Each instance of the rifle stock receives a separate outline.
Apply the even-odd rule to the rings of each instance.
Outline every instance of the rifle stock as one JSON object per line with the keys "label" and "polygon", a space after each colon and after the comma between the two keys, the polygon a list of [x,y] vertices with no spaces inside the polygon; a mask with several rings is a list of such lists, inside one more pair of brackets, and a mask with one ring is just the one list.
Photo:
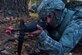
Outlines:
{"label": "rifle stock", "polygon": [[13,30],[11,31],[15,32],[19,31],[18,44],[18,55],[21,55],[21,52],[24,40],[25,32],[32,32],[37,30],[37,24],[41,26],[41,28],[42,26],[44,30],[45,29],[47,25],[46,22],[33,22],[29,24],[24,24],[24,20],[21,19],[20,22],[19,29]]}

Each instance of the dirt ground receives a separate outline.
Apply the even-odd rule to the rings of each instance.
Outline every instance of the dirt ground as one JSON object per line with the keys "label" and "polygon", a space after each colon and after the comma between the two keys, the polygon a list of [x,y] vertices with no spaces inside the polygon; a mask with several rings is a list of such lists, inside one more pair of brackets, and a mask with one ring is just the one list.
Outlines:
{"label": "dirt ground", "polygon": [[[16,18],[10,17],[0,17],[1,18],[0,23],[0,55],[17,55],[17,45],[18,41],[17,40],[11,41],[6,41],[13,38],[17,38],[19,36],[16,34],[8,35],[5,31],[6,27],[10,26],[14,26],[14,28],[18,28],[19,22],[18,20],[21,18],[24,19],[25,22],[28,23],[35,21],[36,21],[36,18],[28,17],[14,17]],[[36,41],[34,40],[28,39],[24,42],[23,47],[22,54],[25,55],[26,55],[26,54],[27,48],[29,52],[32,52],[33,51],[33,47],[34,47]],[[5,21],[5,19],[6,19],[6,20]],[[27,36],[26,35],[26,37],[27,37]],[[6,43],[5,44],[5,42],[6,42]],[[33,43],[34,43],[34,44],[33,45]]]}

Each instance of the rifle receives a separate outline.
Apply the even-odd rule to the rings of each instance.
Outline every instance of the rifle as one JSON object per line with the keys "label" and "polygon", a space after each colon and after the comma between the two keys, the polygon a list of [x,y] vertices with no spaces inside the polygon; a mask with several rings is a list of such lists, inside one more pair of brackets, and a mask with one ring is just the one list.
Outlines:
{"label": "rifle", "polygon": [[18,55],[21,55],[22,46],[24,41],[25,32],[32,32],[37,30],[37,24],[41,26],[41,28],[42,26],[44,30],[45,29],[47,25],[47,23],[45,22],[33,22],[29,24],[25,24],[23,19],[21,19],[20,22],[19,28],[17,29],[12,30],[12,32],[19,32],[18,43]]}

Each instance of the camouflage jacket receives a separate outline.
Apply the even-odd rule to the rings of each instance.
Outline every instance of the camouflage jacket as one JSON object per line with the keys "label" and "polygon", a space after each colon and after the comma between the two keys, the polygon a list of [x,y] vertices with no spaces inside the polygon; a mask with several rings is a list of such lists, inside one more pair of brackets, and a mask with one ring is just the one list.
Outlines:
{"label": "camouflage jacket", "polygon": [[[59,39],[59,41],[54,40],[44,31],[39,35],[39,44],[40,44],[39,47],[40,49],[42,49],[42,50],[53,50],[50,52],[51,55],[63,55],[63,53],[67,53],[71,51],[79,42],[82,37],[82,16],[80,17],[80,13],[77,13],[76,14],[74,13],[73,17],[71,18],[67,16],[71,16],[71,13],[72,11],[69,10],[69,11],[68,10],[66,14],[64,14],[65,16],[63,16],[65,18],[65,16],[66,16],[66,19],[70,18],[71,20],[68,23],[63,32],[62,32],[62,35],[60,36],[61,38]],[[54,38],[57,38],[55,37],[57,31],[56,32],[54,31],[52,32],[52,35],[54,35]],[[59,28],[59,29],[62,29],[62,28]],[[59,30],[58,33],[59,33]],[[66,15],[66,14],[68,14]],[[67,21],[66,21],[67,22]],[[65,23],[66,24],[66,23]]]}

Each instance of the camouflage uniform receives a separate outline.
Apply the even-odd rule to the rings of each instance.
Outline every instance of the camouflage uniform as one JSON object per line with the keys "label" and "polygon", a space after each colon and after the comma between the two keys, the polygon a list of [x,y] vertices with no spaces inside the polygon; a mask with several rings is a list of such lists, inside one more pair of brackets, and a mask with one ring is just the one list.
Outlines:
{"label": "camouflage uniform", "polygon": [[[59,35],[61,38],[60,37],[59,41],[57,41],[51,38],[52,37],[48,35],[47,32],[43,31],[39,36],[38,40],[39,44],[39,47],[37,47],[43,50],[50,50],[49,54],[52,55],[63,55],[63,53],[67,53],[71,51],[79,42],[82,37],[82,13],[81,12],[77,12],[70,10],[69,10],[65,8],[64,9],[65,5],[61,0],[43,0],[37,10],[38,10],[38,13],[41,18],[43,18],[47,16],[47,14],[48,16],[50,12],[54,11],[54,14],[55,12],[57,19],[56,17],[57,21],[56,19],[57,23],[57,30],[52,31],[52,34],[50,31],[50,34],[54,35],[54,38],[57,38],[55,37]],[[59,10],[61,11],[57,11],[57,9]],[[63,33],[62,30],[61,29],[63,29]],[[58,35],[57,34],[58,32]]]}

